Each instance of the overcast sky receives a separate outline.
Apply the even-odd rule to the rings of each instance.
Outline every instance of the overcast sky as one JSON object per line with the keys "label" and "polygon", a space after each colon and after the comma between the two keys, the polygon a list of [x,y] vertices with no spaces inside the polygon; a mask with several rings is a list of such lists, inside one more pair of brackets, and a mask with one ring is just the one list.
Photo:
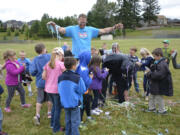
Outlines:
{"label": "overcast sky", "polygon": [[[44,13],[48,13],[50,16],[54,17],[58,17],[71,16],[75,14],[79,15],[81,13],[86,13],[91,9],[92,5],[96,3],[96,0],[1,0],[0,5],[0,20],[5,21],[14,19],[24,21],[28,21],[36,19],[40,19]],[[161,11],[160,14],[166,16],[170,18],[179,18],[180,20],[180,0],[159,0],[159,3],[161,7]],[[115,0],[108,0],[111,1],[117,1]]]}

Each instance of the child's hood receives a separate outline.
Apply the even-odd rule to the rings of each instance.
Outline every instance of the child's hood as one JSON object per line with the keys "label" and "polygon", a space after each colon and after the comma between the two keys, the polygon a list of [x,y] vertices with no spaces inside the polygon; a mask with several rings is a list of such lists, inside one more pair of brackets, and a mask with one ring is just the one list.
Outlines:
{"label": "child's hood", "polygon": [[91,59],[91,52],[89,51],[86,51],[82,52],[79,56],[79,61],[80,63],[79,64],[83,66],[88,66],[89,63]]}

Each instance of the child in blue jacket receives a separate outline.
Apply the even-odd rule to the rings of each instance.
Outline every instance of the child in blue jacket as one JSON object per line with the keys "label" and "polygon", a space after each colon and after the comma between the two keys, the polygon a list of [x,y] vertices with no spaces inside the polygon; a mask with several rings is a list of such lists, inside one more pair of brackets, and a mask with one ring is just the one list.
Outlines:
{"label": "child in blue jacket", "polygon": [[[144,70],[149,69],[154,60],[152,55],[149,50],[145,48],[141,48],[140,53],[142,57],[141,62],[137,62],[136,64],[141,67],[139,68],[143,71],[146,71]],[[149,82],[146,75],[144,74],[143,84],[144,90],[145,101],[146,100],[148,100],[149,92]]]}
{"label": "child in blue jacket", "polygon": [[[84,109],[86,112],[87,116],[87,120],[91,121],[91,122],[93,121],[91,116],[90,107],[91,102],[92,98],[92,97],[89,93],[88,89],[90,86],[90,85],[92,82],[93,75],[91,74],[90,73],[88,67],[89,62],[90,64],[91,56],[91,52],[89,51],[86,51],[82,52],[79,56],[79,64],[76,71],[82,78],[85,84],[87,92],[83,95],[83,105],[81,109],[81,120],[83,124],[83,119]],[[81,129],[83,125],[82,123],[81,127]]]}
{"label": "child in blue jacket", "polygon": [[51,118],[51,102],[50,102],[47,94],[44,90],[45,86],[45,80],[42,79],[43,68],[47,63],[50,59],[51,58],[50,54],[48,54],[46,53],[46,49],[44,44],[38,44],[35,46],[35,50],[38,55],[33,60],[29,68],[30,73],[31,75],[36,77],[37,96],[36,107],[36,115],[34,117],[34,121],[36,125],[40,125],[40,112],[43,102],[48,101],[48,118]]}
{"label": "child in blue jacket", "polygon": [[65,119],[66,127],[65,131],[66,135],[79,135],[79,130],[78,130],[80,123],[80,111],[81,99],[82,95],[86,92],[86,88],[83,80],[80,76],[79,74],[75,73],[77,62],[75,58],[71,57],[66,57],[64,62],[65,68],[66,66],[66,71],[59,77],[58,82],[58,91],[60,95],[60,97],[61,103],[65,110]]}

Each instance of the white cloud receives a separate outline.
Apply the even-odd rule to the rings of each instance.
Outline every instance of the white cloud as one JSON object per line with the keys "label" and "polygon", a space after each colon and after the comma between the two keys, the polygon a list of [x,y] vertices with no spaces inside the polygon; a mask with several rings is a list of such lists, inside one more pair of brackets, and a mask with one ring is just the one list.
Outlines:
{"label": "white cloud", "polygon": [[[57,17],[71,16],[71,15],[83,13],[87,13],[91,8],[96,1],[97,0],[2,0],[0,6],[0,20],[6,21],[9,20],[14,19],[18,20],[27,21],[36,19],[40,19],[44,13],[48,13],[50,16]],[[161,10],[160,14],[166,15],[167,17],[174,18],[180,18],[180,0],[159,0],[159,2],[161,6]],[[113,1],[117,1],[115,0],[110,0]]]}

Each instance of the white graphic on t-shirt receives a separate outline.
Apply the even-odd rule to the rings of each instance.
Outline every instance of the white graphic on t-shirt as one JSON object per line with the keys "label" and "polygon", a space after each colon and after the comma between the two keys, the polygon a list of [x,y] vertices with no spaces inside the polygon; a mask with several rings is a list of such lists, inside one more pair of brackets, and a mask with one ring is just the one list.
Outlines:
{"label": "white graphic on t-shirt", "polygon": [[88,32],[79,33],[81,32],[78,33],[80,38],[86,38],[88,36],[87,33]]}

